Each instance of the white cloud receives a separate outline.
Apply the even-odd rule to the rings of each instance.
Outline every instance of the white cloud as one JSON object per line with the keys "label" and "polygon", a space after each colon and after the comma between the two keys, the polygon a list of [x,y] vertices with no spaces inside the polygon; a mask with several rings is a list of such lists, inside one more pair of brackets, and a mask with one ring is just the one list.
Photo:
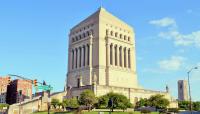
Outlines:
{"label": "white cloud", "polygon": [[196,31],[189,34],[182,34],[176,30],[172,30],[174,31],[162,32],[161,32],[157,35],[162,38],[174,40],[173,41],[176,46],[193,46],[200,47],[200,31]]}
{"label": "white cloud", "polygon": [[169,28],[168,29],[167,31],[161,32],[157,35],[160,37],[165,39],[172,40],[175,46],[194,46],[200,48],[200,30],[191,32],[192,33],[187,34],[183,34],[179,32],[177,28],[178,28],[176,24],[176,21],[174,19],[167,17],[163,18],[159,20],[156,20],[150,21],[150,24],[152,24],[156,26],[165,27]]}
{"label": "white cloud", "polygon": [[150,24],[155,25],[161,27],[175,26],[176,26],[176,23],[174,19],[172,18],[166,17],[161,19],[155,20],[153,20],[149,21]]}
{"label": "white cloud", "polygon": [[165,70],[176,71],[180,69],[183,65],[185,60],[185,58],[180,56],[172,56],[171,58],[164,60],[159,61],[158,64],[159,65],[161,69]]}

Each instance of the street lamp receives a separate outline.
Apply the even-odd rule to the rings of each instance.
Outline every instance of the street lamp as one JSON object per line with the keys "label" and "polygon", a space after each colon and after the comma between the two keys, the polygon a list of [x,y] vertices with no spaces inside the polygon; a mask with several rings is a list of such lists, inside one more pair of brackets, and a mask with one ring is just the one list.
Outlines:
{"label": "street lamp", "polygon": [[192,99],[191,95],[190,82],[190,74],[193,70],[198,69],[198,67],[194,67],[192,68],[187,72],[188,76],[188,82],[189,94],[190,106],[190,110],[191,114],[192,114]]}

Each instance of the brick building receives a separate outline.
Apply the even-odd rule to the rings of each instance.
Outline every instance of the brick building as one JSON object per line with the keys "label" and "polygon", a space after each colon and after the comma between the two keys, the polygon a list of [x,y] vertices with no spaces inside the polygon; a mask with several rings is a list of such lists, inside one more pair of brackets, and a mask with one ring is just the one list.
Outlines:
{"label": "brick building", "polygon": [[9,80],[8,82],[9,78],[10,77],[6,76],[4,77],[0,77],[0,103],[6,103],[7,87],[9,82]]}
{"label": "brick building", "polygon": [[10,85],[8,86],[7,95],[6,102],[9,104],[19,103],[20,101],[24,101],[26,99],[31,99],[32,97],[32,82],[30,81],[18,79],[11,81]]}

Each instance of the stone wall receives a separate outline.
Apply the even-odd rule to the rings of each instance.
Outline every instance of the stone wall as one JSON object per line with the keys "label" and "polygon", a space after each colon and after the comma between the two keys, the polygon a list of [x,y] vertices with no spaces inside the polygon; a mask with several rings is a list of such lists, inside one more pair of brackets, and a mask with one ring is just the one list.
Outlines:
{"label": "stone wall", "polygon": [[40,96],[36,97],[30,100],[27,100],[23,102],[15,104],[9,106],[8,114],[31,114],[33,112],[42,111],[46,111],[47,109],[47,103],[48,99],[47,94],[44,94],[43,98],[42,96]]}
{"label": "stone wall", "polygon": [[72,88],[71,91],[71,97],[79,97],[82,92],[87,89],[93,90],[96,96],[98,97],[106,94],[110,92],[119,93],[125,95],[129,100],[130,98],[130,102],[134,104],[142,98],[148,98],[153,95],[159,94],[164,95],[164,97],[170,101],[170,106],[168,107],[178,107],[178,106],[177,102],[173,100],[170,94],[171,93],[160,91],[156,91],[144,89],[138,88],[127,88],[111,86],[93,85],[95,86],[83,86],[79,88]]}

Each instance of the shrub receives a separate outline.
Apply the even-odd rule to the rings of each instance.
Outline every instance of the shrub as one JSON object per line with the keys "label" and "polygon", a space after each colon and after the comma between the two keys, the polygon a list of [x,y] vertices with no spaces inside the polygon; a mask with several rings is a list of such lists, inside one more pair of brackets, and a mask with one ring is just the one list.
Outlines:
{"label": "shrub", "polygon": [[89,107],[89,111],[93,105],[97,102],[97,100],[93,91],[89,90],[86,90],[81,93],[79,101],[81,105],[84,105]]}
{"label": "shrub", "polygon": [[75,109],[79,107],[78,100],[75,98],[72,98],[68,99],[64,99],[63,102],[64,107],[71,108],[71,109]]}
{"label": "shrub", "polygon": [[51,106],[52,104],[55,109],[56,109],[57,105],[58,107],[59,101],[58,99],[52,99],[51,102]]}

